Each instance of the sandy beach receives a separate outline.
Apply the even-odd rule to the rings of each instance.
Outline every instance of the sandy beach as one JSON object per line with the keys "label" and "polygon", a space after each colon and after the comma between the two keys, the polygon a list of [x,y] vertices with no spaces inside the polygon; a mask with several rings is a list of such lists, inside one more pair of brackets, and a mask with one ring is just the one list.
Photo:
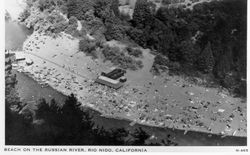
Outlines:
{"label": "sandy beach", "polygon": [[63,33],[58,38],[54,38],[35,32],[24,42],[23,51],[18,53],[22,55],[27,59],[33,61],[33,65],[27,65],[24,61],[19,63],[18,70],[29,73],[35,80],[44,85],[47,84],[66,95],[74,93],[83,106],[87,106],[100,112],[106,117],[115,117],[128,119],[136,123],[154,126],[176,128],[185,130],[184,134],[191,130],[211,133],[216,134],[220,134],[223,136],[229,135],[246,137],[247,133],[246,126],[246,102],[239,98],[234,98],[225,90],[219,90],[215,88],[207,88],[191,84],[181,77],[177,76],[169,76],[168,74],[160,76],[155,76],[150,73],[154,58],[148,49],[144,49],[142,61],[144,66],[141,70],[135,71],[128,70],[125,76],[128,80],[125,86],[118,90],[114,90],[108,87],[94,83],[95,78],[103,71],[108,71],[113,65],[109,62],[103,62],[103,60],[94,60],[82,52],[78,52],[78,44],[79,40],[75,39],[68,35]]}

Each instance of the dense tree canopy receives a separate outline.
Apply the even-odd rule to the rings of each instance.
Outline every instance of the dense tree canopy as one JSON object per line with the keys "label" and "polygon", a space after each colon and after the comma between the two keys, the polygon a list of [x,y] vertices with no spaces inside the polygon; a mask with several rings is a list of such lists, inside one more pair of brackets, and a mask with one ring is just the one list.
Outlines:
{"label": "dense tree canopy", "polygon": [[[154,14],[150,9],[150,4],[145,0],[139,0],[136,4],[133,16],[133,24],[134,28],[130,28],[129,37],[142,46],[157,50],[159,52],[167,56],[174,62],[179,62],[185,66],[190,65],[204,73],[212,73],[223,82],[225,77],[229,72],[233,72],[241,77],[245,77],[246,69],[246,14],[246,0],[237,1],[235,0],[215,1],[208,3],[202,3],[194,6],[193,10],[178,8],[172,8],[162,7]],[[243,63],[238,63],[240,59]]]}
{"label": "dense tree canopy", "polygon": [[90,10],[93,9],[93,2],[90,0],[68,0],[66,5],[68,9],[67,11],[68,13],[68,17],[75,16],[78,20],[82,20],[84,16],[85,13]]}

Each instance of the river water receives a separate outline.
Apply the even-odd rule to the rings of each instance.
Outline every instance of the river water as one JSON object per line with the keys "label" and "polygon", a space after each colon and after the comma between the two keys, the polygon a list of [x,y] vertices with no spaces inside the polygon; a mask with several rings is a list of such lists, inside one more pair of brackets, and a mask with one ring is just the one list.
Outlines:
{"label": "river water", "polygon": [[5,20],[5,49],[10,50],[18,50],[22,48],[22,45],[25,40],[28,37],[26,36],[32,33],[32,30],[27,29],[24,25],[21,25],[16,22],[14,22],[10,20]]}
{"label": "river water", "polygon": [[[118,119],[108,118],[101,117],[99,113],[89,109],[88,110],[93,116],[93,120],[97,126],[102,126],[106,129],[119,128],[125,128],[132,131],[135,129],[140,127],[150,135],[153,135],[158,138],[151,141],[153,142],[155,141],[159,142],[162,139],[166,138],[169,135],[171,135],[171,139],[176,142],[181,146],[245,146],[247,142],[247,138],[235,137],[226,137],[222,138],[218,135],[211,135],[206,133],[194,132],[189,131],[185,135],[183,130],[175,130],[167,128],[160,128],[140,125],[136,124],[133,126],[129,125],[130,121]],[[63,103],[67,97],[50,87],[41,87],[41,85],[28,76],[23,73],[16,72],[18,82],[17,87],[19,95],[23,101],[37,100],[40,98],[45,98],[49,102],[53,97],[59,103]],[[6,49],[21,49],[23,43],[27,37],[31,32],[31,31],[27,29],[23,26],[11,21],[7,21],[5,24],[6,32],[5,43]]]}

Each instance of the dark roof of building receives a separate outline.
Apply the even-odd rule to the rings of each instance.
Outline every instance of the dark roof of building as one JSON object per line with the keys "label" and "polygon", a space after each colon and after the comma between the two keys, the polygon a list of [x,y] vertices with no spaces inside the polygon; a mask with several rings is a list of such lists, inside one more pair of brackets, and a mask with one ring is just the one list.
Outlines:
{"label": "dark roof of building", "polygon": [[107,77],[115,80],[123,76],[126,72],[125,70],[116,68],[117,69],[112,70],[112,71],[108,73],[107,72],[105,76]]}

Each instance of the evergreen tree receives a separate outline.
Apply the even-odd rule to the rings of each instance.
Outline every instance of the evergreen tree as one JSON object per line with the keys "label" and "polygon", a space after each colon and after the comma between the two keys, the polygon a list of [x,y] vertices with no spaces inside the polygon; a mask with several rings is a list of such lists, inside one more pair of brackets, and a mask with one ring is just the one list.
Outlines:
{"label": "evergreen tree", "polygon": [[18,111],[12,111],[8,105],[13,104],[17,104],[15,103],[10,103],[6,102],[5,109],[5,144],[8,145],[29,145],[32,141],[31,132],[33,129],[32,124],[31,126],[32,120],[33,119],[29,117],[25,117],[24,115],[18,113]]}
{"label": "evergreen tree", "polygon": [[149,21],[150,23],[151,21],[153,16],[152,15],[150,7],[148,2],[146,1],[148,0],[137,0],[135,6],[134,12],[133,14],[133,18],[132,23],[133,21],[134,26],[140,29],[141,29],[145,28]]}
{"label": "evergreen tree", "polygon": [[[18,112],[20,112],[22,108],[18,92],[16,87],[17,81],[15,73],[13,76],[12,71],[10,67],[9,72],[6,73],[5,78],[5,144],[8,145],[19,145],[24,144],[22,145],[28,144],[30,143],[32,138],[30,137],[31,133],[30,134],[31,129],[33,129],[31,124],[32,122],[32,118],[26,115],[23,115]],[[7,58],[10,56],[8,54]]]}
{"label": "evergreen tree", "polygon": [[145,47],[146,39],[144,35],[144,31],[142,29],[138,29],[133,27],[129,27],[129,31],[128,29],[127,34],[130,38],[131,39],[135,42],[141,46]]}
{"label": "evergreen tree", "polygon": [[115,16],[118,17],[120,16],[119,5],[119,0],[111,0],[111,8],[113,11]]}
{"label": "evergreen tree", "polygon": [[84,16],[85,13],[90,10],[93,9],[93,2],[90,0],[69,0],[66,5],[68,9],[67,11],[68,13],[68,17],[75,16],[78,20],[82,20]]}
{"label": "evergreen tree", "polygon": [[182,41],[180,45],[180,52],[182,56],[182,61],[185,63],[190,64],[188,65],[193,65],[197,59],[198,54],[200,51],[194,47],[195,45],[190,41]]}
{"label": "evergreen tree", "polygon": [[118,40],[125,40],[126,36],[126,31],[128,31],[129,27],[127,26],[122,25],[118,24],[107,23],[106,25],[106,29],[105,36],[107,40],[113,40],[111,39]]}
{"label": "evergreen tree", "polygon": [[214,70],[213,69],[215,63],[212,50],[211,49],[211,45],[209,41],[205,48],[200,55],[200,56],[198,60],[198,67],[200,70],[205,72],[206,73],[210,73]]}
{"label": "evergreen tree", "polygon": [[68,24],[71,25],[75,25],[73,26],[77,27],[78,23],[77,24],[78,21],[76,17],[75,16],[71,16],[69,19]]}
{"label": "evergreen tree", "polygon": [[113,14],[114,16],[113,9],[112,11],[110,7],[111,5],[110,0],[96,0],[95,2],[94,9],[95,13],[94,13],[96,17],[101,18],[103,20],[104,24],[106,20],[111,18],[112,16]]}
{"label": "evergreen tree", "polygon": [[149,134],[142,130],[142,128],[137,128],[139,129],[136,129],[134,133],[130,134],[133,136],[132,145],[139,146],[145,145],[147,139],[150,137]]}
{"label": "evergreen tree", "polygon": [[114,130],[111,130],[110,135],[110,144],[117,145],[127,145],[128,143],[127,136],[128,138],[129,132],[123,128],[119,128]]}

